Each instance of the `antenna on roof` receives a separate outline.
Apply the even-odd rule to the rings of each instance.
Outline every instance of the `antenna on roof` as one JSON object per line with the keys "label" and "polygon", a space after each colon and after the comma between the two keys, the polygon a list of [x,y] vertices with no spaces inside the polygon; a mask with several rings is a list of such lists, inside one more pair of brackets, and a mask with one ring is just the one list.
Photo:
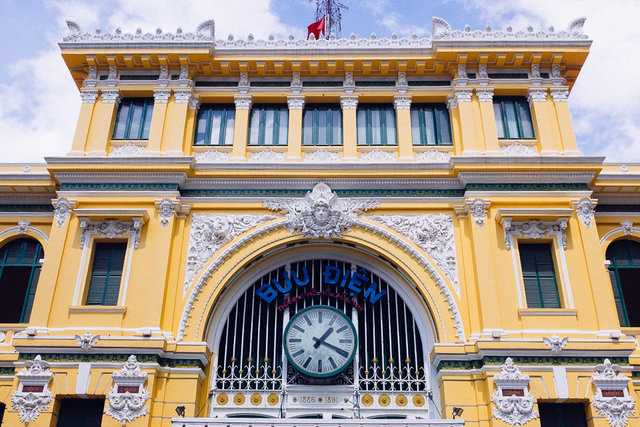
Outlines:
{"label": "antenna on roof", "polygon": [[338,37],[341,35],[341,22],[342,18],[341,11],[343,9],[348,10],[349,8],[338,0],[308,0],[316,2],[316,11],[315,18],[318,22],[324,15],[325,19],[325,32],[327,40],[332,33]]}

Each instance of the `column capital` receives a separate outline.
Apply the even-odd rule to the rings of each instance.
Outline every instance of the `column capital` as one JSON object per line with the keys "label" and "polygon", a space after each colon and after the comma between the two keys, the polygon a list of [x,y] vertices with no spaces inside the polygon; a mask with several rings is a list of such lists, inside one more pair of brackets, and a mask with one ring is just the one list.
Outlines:
{"label": "column capital", "polygon": [[472,93],[473,93],[472,89],[464,88],[466,89],[456,89],[453,93],[448,96],[447,103],[449,109],[453,109],[457,108],[459,102],[470,102],[472,97]]}
{"label": "column capital", "polygon": [[300,110],[304,109],[305,101],[305,95],[288,95],[287,98],[288,108],[291,110]]}
{"label": "column capital", "polygon": [[542,102],[546,101],[547,95],[547,89],[545,88],[535,87],[532,87],[528,88],[528,101],[531,107],[534,102]]}
{"label": "column capital", "polygon": [[252,105],[252,95],[234,95],[234,100],[235,106],[237,110],[250,110]]}
{"label": "column capital", "polygon": [[342,109],[357,109],[358,103],[358,95],[343,95],[340,97],[340,101]]}
{"label": "column capital", "polygon": [[121,95],[120,90],[116,88],[116,89],[103,90],[101,94],[102,95],[101,97],[102,103],[112,103],[118,105],[121,99]]}
{"label": "column capital", "polygon": [[189,88],[190,89],[178,89],[174,91],[174,98],[176,103],[189,103],[193,95],[193,91]]}
{"label": "column capital", "polygon": [[99,94],[99,91],[96,89],[82,89],[80,93],[82,103],[87,103],[94,104],[96,101]]}
{"label": "column capital", "polygon": [[163,103],[168,103],[168,101],[171,95],[171,89],[161,88],[155,88],[153,89],[154,99],[154,103],[158,104]]}
{"label": "column capital", "polygon": [[552,97],[554,102],[567,102],[568,98],[569,92],[567,87],[555,87],[550,89],[550,93]]}
{"label": "column capital", "polygon": [[394,106],[396,110],[409,109],[410,109],[412,100],[412,95],[400,94],[396,94],[393,98]]}
{"label": "column capital", "polygon": [[476,94],[478,98],[479,102],[493,102],[494,91],[494,87],[481,87],[475,89]]}
{"label": "column capital", "polygon": [[188,101],[190,110],[198,110],[200,105],[200,96],[197,94],[191,94],[191,95]]}

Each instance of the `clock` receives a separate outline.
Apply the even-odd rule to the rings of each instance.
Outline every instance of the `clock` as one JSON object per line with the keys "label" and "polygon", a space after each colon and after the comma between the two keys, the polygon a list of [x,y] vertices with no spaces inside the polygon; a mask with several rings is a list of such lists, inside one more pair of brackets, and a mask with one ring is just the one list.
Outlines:
{"label": "clock", "polygon": [[285,328],[283,342],[286,355],[290,363],[299,371],[311,377],[324,378],[338,374],[346,368],[354,358],[357,348],[357,334],[354,326],[350,319],[342,312],[332,307],[323,305],[316,305],[304,309],[293,316]]}

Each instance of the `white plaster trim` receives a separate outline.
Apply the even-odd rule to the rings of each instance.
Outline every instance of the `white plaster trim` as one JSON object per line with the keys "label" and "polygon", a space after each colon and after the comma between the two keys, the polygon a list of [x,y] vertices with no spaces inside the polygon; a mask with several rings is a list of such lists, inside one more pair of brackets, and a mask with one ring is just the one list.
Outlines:
{"label": "white plaster trim", "polygon": [[559,400],[561,402],[569,398],[568,382],[567,377],[566,371],[566,367],[562,366],[553,366],[553,372],[554,384],[556,389],[556,393]]}
{"label": "white plaster trim", "polygon": [[86,395],[87,393],[91,371],[91,363],[87,362],[79,362],[78,365],[78,369],[76,383],[75,393],[78,395]]}
{"label": "white plaster trim", "polygon": [[[629,234],[625,234],[625,230],[621,227],[618,227],[606,233],[600,240],[600,246],[604,246],[605,242],[611,237],[617,234],[628,235]],[[631,230],[631,235],[636,235],[636,236],[640,235],[640,228],[632,227]],[[621,216],[619,215],[614,215],[617,216]]]}
{"label": "white plaster trim", "polygon": [[[13,233],[26,235],[23,233],[19,233],[19,227],[15,226],[17,227],[13,227],[3,230],[0,234],[0,240]],[[26,231],[30,231],[39,236],[43,239],[45,243],[48,243],[48,236],[42,231],[38,229],[31,226],[29,226]]]}

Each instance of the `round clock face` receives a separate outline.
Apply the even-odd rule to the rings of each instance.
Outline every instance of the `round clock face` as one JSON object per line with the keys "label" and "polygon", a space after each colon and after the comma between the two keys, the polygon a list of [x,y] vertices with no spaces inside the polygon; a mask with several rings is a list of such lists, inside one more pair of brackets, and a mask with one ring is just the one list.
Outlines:
{"label": "round clock face", "polygon": [[330,377],[342,371],[351,363],[356,351],[357,336],[355,328],[349,318],[342,312],[332,307],[321,305],[309,307],[299,312],[291,318],[284,332],[284,344],[285,352],[290,363],[298,370],[307,375],[314,377]]}

